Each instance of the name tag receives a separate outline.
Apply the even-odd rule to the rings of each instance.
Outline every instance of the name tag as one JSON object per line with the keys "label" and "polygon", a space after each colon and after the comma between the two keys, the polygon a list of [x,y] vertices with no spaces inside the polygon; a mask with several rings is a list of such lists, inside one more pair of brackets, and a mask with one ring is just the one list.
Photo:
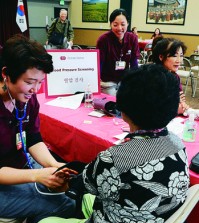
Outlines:
{"label": "name tag", "polygon": [[124,61],[116,61],[115,68],[115,70],[124,70],[126,65],[126,62]]}
{"label": "name tag", "polygon": [[[16,136],[16,142],[17,150],[20,150],[22,147],[22,143],[20,135],[20,133],[17,133]],[[26,146],[26,133],[24,130],[22,133],[22,137],[24,145]]]}

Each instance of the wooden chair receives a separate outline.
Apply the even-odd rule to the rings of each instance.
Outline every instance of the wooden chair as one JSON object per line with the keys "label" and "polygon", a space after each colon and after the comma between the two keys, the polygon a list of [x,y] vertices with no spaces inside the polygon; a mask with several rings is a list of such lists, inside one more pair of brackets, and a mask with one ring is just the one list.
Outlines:
{"label": "wooden chair", "polygon": [[[187,198],[186,198],[185,202],[170,218],[165,221],[165,223],[184,223],[188,217],[191,212],[194,208],[198,202],[199,200],[199,184],[198,184],[191,186],[188,190]],[[197,220],[196,218],[196,222],[198,222]]]}

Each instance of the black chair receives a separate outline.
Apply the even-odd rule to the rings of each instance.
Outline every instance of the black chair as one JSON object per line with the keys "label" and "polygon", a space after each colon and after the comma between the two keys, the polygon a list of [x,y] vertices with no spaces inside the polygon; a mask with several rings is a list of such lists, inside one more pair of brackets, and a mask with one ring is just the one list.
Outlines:
{"label": "black chair", "polygon": [[83,49],[78,45],[74,45],[73,44],[72,49]]}
{"label": "black chair", "polygon": [[143,54],[142,55],[144,58],[144,63],[147,63],[148,59],[148,58],[152,53],[152,43],[150,43],[146,44],[146,46],[144,47],[144,51],[143,51],[139,54]]}

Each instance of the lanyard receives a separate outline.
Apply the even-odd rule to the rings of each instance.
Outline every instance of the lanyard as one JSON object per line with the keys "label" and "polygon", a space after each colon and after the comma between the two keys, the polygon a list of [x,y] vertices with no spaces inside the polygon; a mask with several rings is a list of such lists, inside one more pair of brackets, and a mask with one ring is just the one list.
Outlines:
{"label": "lanyard", "polygon": [[22,120],[25,118],[26,114],[27,106],[27,102],[25,103],[23,111],[23,114],[20,118],[19,115],[19,110],[13,102],[13,99],[11,95],[8,87],[7,86],[7,90],[10,98],[14,106],[16,113],[16,118],[19,122],[19,130],[20,138],[22,143],[22,147],[25,155],[26,157],[26,158],[29,168],[33,169],[32,165],[31,164],[30,159],[28,155],[26,147],[26,143],[24,143],[22,132],[23,132],[22,124],[23,126]]}
{"label": "lanyard", "polygon": [[123,49],[121,49],[120,56],[120,62],[123,56]]}
{"label": "lanyard", "polygon": [[27,103],[26,103],[23,110],[23,114],[20,118],[19,115],[19,111],[16,107],[15,105],[16,114],[16,118],[19,122],[19,131],[22,144],[23,150],[27,160],[29,168],[33,169],[31,168],[33,168],[32,166],[27,152],[26,143],[24,143],[23,135],[22,134],[23,130],[22,125],[23,127],[23,123],[22,121],[25,117],[26,115]]}

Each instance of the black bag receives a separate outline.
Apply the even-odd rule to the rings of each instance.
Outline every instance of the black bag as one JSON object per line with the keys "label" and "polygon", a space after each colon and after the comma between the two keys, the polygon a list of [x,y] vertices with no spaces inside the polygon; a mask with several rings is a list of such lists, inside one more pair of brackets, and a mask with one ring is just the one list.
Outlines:
{"label": "black bag", "polygon": [[49,43],[52,43],[54,45],[62,45],[63,43],[64,38],[64,34],[55,32],[56,31],[53,31],[49,39]]}
{"label": "black bag", "polygon": [[[66,27],[66,23],[64,26],[64,33],[58,33],[54,31],[53,31],[49,39],[49,43],[53,44],[54,45],[63,45],[63,41],[65,36],[64,35]],[[55,31],[55,28],[59,18],[57,18],[55,23],[54,25],[54,29]],[[69,20],[68,23],[69,24],[70,24]]]}
{"label": "black bag", "polygon": [[199,153],[197,153],[192,159],[190,165],[189,169],[190,167],[190,171],[191,170],[197,173],[199,173]]}

